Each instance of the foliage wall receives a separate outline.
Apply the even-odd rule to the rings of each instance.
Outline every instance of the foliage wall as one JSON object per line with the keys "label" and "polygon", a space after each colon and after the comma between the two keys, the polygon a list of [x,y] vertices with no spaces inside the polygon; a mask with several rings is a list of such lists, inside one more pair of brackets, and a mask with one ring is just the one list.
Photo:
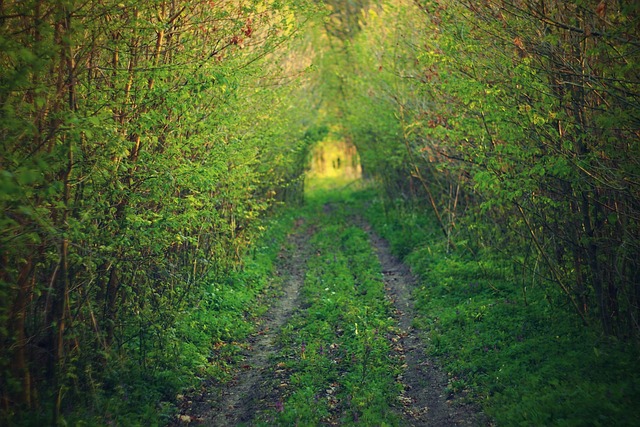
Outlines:
{"label": "foliage wall", "polygon": [[237,265],[243,251],[259,233],[258,219],[275,201],[296,196],[314,120],[305,108],[291,109],[292,102],[304,93],[306,61],[296,59],[293,40],[311,7],[302,1],[285,4],[274,1],[126,0],[0,1],[0,312],[0,399],[4,415],[53,404],[54,421],[64,404],[103,386],[104,374],[127,362],[144,374],[175,362],[180,353],[175,323],[200,301],[202,281],[219,278]]}
{"label": "foliage wall", "polygon": [[640,239],[640,54],[640,6],[634,2],[596,1],[486,1],[419,0],[383,2],[360,13],[361,32],[337,44],[335,51],[343,60],[342,79],[333,85],[337,107],[346,119],[346,131],[358,147],[365,171],[374,174],[390,194],[413,199],[436,216],[439,226],[453,245],[464,245],[473,253],[486,246],[505,251],[534,284],[543,284],[561,305],[567,304],[586,323],[600,327],[605,334],[627,337],[640,334]]}

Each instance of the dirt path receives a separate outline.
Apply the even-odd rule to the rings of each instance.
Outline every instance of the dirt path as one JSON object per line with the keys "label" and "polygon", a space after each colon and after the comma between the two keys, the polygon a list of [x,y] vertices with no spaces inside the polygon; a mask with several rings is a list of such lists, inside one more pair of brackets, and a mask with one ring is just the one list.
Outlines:
{"label": "dirt path", "polygon": [[400,399],[404,409],[405,418],[411,426],[428,426],[439,427],[488,425],[486,418],[475,409],[448,399],[445,393],[447,382],[447,375],[437,368],[424,351],[424,344],[418,332],[411,326],[414,315],[413,303],[410,292],[416,280],[409,268],[391,254],[387,243],[373,232],[368,225],[361,223],[361,227],[369,234],[371,243],[377,253],[381,266],[387,293],[395,305],[401,337],[397,351],[403,355],[406,369],[401,381],[405,387]]}
{"label": "dirt path", "polygon": [[274,342],[279,330],[299,305],[298,294],[304,280],[304,267],[307,254],[305,242],[310,238],[301,231],[302,222],[298,220],[293,234],[288,239],[293,249],[281,252],[277,274],[283,277],[282,294],[269,310],[265,317],[265,322],[260,332],[251,338],[251,346],[242,365],[242,369],[231,382],[222,386],[211,384],[206,385],[201,396],[192,396],[193,402],[190,408],[177,417],[177,425],[232,426],[250,424],[259,410],[265,409],[267,397],[273,393],[270,377],[274,375],[271,373],[270,358],[276,351]]}
{"label": "dirt path", "polygon": [[[263,327],[259,333],[252,337],[242,368],[231,382],[223,385],[215,384],[204,384],[202,393],[188,398],[193,400],[177,419],[174,425],[193,425],[222,426],[251,425],[257,415],[265,410],[274,409],[282,394],[276,388],[280,379],[271,359],[276,353],[275,339],[279,330],[300,305],[299,293],[304,281],[304,266],[309,255],[307,243],[313,230],[305,230],[300,220],[289,238],[290,249],[281,253],[277,274],[283,278],[282,294],[273,304],[266,315]],[[369,234],[371,243],[379,259],[388,296],[394,303],[400,331],[398,342],[394,343],[395,351],[404,359],[405,371],[400,380],[404,389],[399,399],[406,425],[442,427],[491,425],[486,418],[474,408],[458,403],[446,396],[447,376],[434,365],[424,352],[424,344],[420,335],[411,325],[415,314],[410,293],[415,280],[409,269],[392,255],[386,242],[371,231],[370,227],[359,220],[354,221]]]}

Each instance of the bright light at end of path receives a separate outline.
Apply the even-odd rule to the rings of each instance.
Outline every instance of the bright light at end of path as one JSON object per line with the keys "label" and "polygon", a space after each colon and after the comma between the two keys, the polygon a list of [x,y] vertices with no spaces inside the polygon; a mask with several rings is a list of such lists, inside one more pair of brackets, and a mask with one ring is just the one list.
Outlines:
{"label": "bright light at end of path", "polygon": [[313,149],[310,164],[310,169],[307,173],[306,178],[305,187],[307,191],[311,191],[322,188],[336,188],[346,186],[362,178],[362,170],[359,157],[355,146],[349,142],[328,138],[318,143]]}

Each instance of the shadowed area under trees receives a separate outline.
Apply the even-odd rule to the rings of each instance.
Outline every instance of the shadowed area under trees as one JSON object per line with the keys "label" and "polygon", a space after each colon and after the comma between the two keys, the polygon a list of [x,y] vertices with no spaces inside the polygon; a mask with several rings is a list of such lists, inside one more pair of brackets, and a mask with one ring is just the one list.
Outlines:
{"label": "shadowed area under trees", "polygon": [[1,123],[1,282],[2,405],[4,414],[52,406],[53,424],[68,402],[87,402],[97,388],[119,394],[123,371],[140,380],[178,377],[173,370],[193,371],[207,354],[193,355],[178,368],[174,360],[192,351],[183,325],[202,298],[204,284],[222,280],[238,267],[243,252],[260,233],[259,220],[274,202],[296,198],[294,188],[302,172],[307,148],[313,141],[313,120],[303,98],[293,112],[290,105],[304,81],[305,62],[284,58],[282,49],[304,25],[304,2],[176,1],[134,1],[20,1],[0,3]]}
{"label": "shadowed area under trees", "polygon": [[[452,296],[491,275],[498,263],[510,290],[487,281],[491,293],[515,292],[514,312],[544,311],[549,329],[584,332],[597,359],[613,348],[637,362],[640,319],[640,3],[609,0],[551,1],[381,0],[236,0],[62,1],[0,1],[0,419],[3,424],[64,423],[91,418],[95,423],[158,424],[172,417],[176,394],[206,378],[227,381],[266,303],[260,297],[271,292],[273,264],[293,219],[277,217],[282,208],[303,205],[305,175],[315,144],[332,142],[357,149],[358,171],[377,190],[365,194],[388,215],[378,226],[400,257],[407,256],[423,277],[441,280]],[[450,285],[442,267],[456,269],[457,256],[479,263],[464,285]],[[615,402],[634,402],[639,392],[624,385],[607,391]],[[417,320],[425,331],[438,331],[449,319],[445,315]],[[427,226],[444,242],[440,252],[418,239]],[[417,309],[438,310],[425,294],[417,295]],[[498,387],[477,399],[503,398],[506,392]],[[551,422],[527,413],[520,423]],[[507,345],[501,342],[480,347],[487,354]],[[524,321],[516,341],[524,341],[529,323]],[[481,378],[483,367],[474,367],[468,378]],[[485,306],[472,314],[480,320],[489,309]]]}

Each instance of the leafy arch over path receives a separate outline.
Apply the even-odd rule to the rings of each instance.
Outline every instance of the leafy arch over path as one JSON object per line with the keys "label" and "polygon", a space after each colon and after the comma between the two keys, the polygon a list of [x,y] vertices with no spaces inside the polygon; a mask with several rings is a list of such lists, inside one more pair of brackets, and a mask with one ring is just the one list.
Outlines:
{"label": "leafy arch over path", "polygon": [[[358,148],[364,175],[376,179],[388,200],[400,196],[434,218],[451,247],[466,248],[471,255],[491,247],[513,255],[514,266],[547,289],[547,299],[556,305],[569,304],[584,323],[624,339],[637,339],[640,332],[639,203],[639,5],[605,0],[551,1],[360,0],[347,2],[277,1],[130,0],[52,1],[8,1],[0,3],[0,207],[0,398],[5,417],[37,408],[51,409],[54,424],[67,403],[101,387],[118,393],[124,387],[113,378],[124,372],[141,383],[150,378],[167,385],[156,393],[169,395],[207,359],[187,323],[207,327],[193,312],[217,298],[207,284],[231,287],[244,253],[262,233],[261,219],[278,203],[299,202],[309,146],[323,137],[329,125]],[[175,373],[176,358],[184,372]]]}

